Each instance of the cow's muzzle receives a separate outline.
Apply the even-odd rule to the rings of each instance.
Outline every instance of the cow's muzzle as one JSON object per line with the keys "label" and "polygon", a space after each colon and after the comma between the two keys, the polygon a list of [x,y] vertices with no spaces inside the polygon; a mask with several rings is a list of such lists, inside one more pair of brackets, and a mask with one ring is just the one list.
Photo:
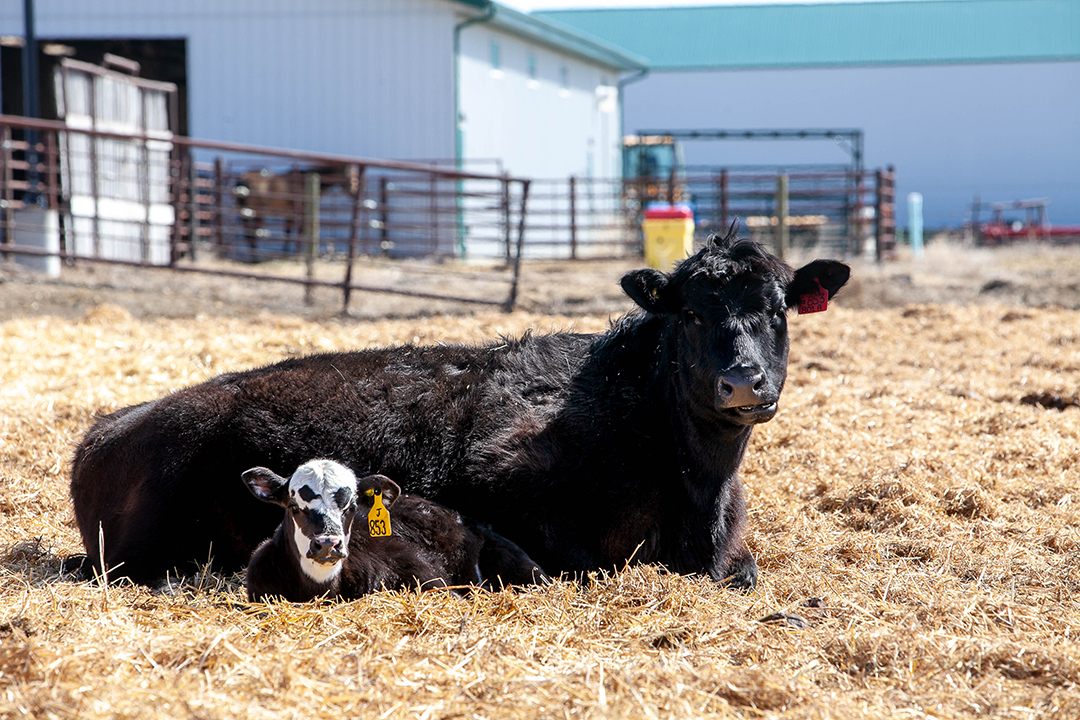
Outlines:
{"label": "cow's muzzle", "polygon": [[346,558],[348,554],[344,536],[335,535],[325,535],[312,538],[309,543],[307,558],[322,564],[334,564]]}
{"label": "cow's muzzle", "polygon": [[715,404],[718,411],[730,422],[740,425],[749,425],[768,421],[773,418],[777,410],[778,397],[761,369],[743,366],[733,368],[721,374],[717,382],[717,387]]}

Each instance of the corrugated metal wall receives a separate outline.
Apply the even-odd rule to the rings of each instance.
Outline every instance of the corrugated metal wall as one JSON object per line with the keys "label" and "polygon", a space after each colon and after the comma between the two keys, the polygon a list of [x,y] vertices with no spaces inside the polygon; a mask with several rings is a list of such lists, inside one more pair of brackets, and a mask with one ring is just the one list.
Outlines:
{"label": "corrugated metal wall", "polygon": [[[456,4],[440,0],[181,0],[165,3],[136,0],[36,0],[36,27],[39,38],[186,38],[187,44],[190,134],[195,137],[387,158],[420,159],[452,158],[454,153],[452,44]],[[22,3],[6,2],[0,10],[0,34],[23,35]]]}
{"label": "corrugated metal wall", "polygon": [[[1050,220],[1063,225],[1080,221],[1080,62],[989,65],[655,73],[627,88],[624,108],[628,132],[646,128],[861,128],[865,133],[866,167],[896,166],[898,197],[902,203],[908,192],[923,193],[925,222],[930,227],[959,226],[976,192],[985,202],[1050,196]],[[756,163],[845,163],[849,155],[833,142],[687,142],[685,155],[689,164],[734,165]],[[906,210],[897,219],[906,227]]]}

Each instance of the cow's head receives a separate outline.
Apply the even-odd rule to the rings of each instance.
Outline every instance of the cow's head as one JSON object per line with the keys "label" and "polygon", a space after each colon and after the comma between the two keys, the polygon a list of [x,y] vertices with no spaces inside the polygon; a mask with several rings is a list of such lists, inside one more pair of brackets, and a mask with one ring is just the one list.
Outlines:
{"label": "cow's head", "polygon": [[671,274],[651,269],[634,270],[622,277],[622,288],[638,305],[662,319],[665,348],[675,366],[675,386],[681,406],[697,417],[713,418],[738,426],[764,422],[773,418],[785,379],[789,344],[785,312],[809,292],[826,290],[830,299],[851,274],[847,264],[829,260],[816,260],[795,271],[755,242],[737,238],[734,228],[724,237],[713,235],[702,250],[680,263]]}
{"label": "cow's head", "polygon": [[358,500],[357,481],[352,471],[340,464],[329,460],[312,460],[300,466],[288,480],[263,467],[253,468],[242,473],[242,480],[258,499],[286,507],[286,531],[290,531],[304,572],[314,581],[325,584],[336,577],[348,552],[349,540]]}

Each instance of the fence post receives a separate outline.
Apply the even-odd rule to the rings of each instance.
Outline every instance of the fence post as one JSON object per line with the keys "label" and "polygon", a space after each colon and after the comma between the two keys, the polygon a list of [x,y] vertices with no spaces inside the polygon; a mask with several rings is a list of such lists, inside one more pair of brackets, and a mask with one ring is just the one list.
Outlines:
{"label": "fence post", "polygon": [[667,193],[668,204],[673,206],[676,201],[676,172],[674,166],[669,173]]}
{"label": "fence post", "polygon": [[222,156],[215,157],[214,168],[214,228],[215,238],[214,242],[218,249],[218,254],[220,257],[220,249],[224,244],[224,195],[223,191],[224,183],[224,162]]}
{"label": "fence post", "polygon": [[[848,243],[848,252],[856,256],[861,255],[868,232],[868,223],[864,215],[864,196],[865,192],[864,175],[862,171],[858,171],[855,176],[854,189],[854,203],[845,200],[845,209],[850,205],[854,220],[848,219],[848,225],[853,228],[853,239],[849,236]],[[847,187],[844,192],[847,193]]]}
{"label": "fence post", "polygon": [[882,212],[883,208],[883,195],[884,173],[880,168],[875,173],[876,184],[875,207],[875,260],[880,263],[883,257],[883,237],[884,233]]}
{"label": "fence post", "polygon": [[305,305],[313,305],[313,286],[311,282],[314,278],[314,264],[318,249],[320,227],[319,214],[320,178],[318,173],[307,173],[305,177],[303,201],[304,209],[304,237],[306,242],[305,253],[305,275],[308,281],[305,285],[304,300]]}
{"label": "fence post", "polygon": [[[184,185],[188,169],[187,164],[190,158],[185,149],[180,148],[176,159],[170,158],[167,162],[172,190],[173,224],[170,239],[169,266],[173,267],[179,259],[183,242],[184,226],[182,219],[184,204]],[[143,196],[145,217],[142,226],[142,260],[148,261],[151,243],[150,232],[150,209],[149,152],[145,140],[142,144],[144,163],[140,172],[142,181],[140,191]]]}
{"label": "fence post", "polygon": [[893,166],[889,166],[886,171],[878,170],[876,174],[876,182],[875,216],[876,222],[875,251],[875,260],[880,263],[892,252],[895,235],[895,203],[894,170]]}
{"label": "fence post", "polygon": [[576,213],[576,179],[572,174],[569,178],[569,217],[570,239],[570,258],[576,260],[577,258],[577,236]]}
{"label": "fence post", "polygon": [[914,257],[920,257],[923,253],[923,196],[917,192],[912,192],[907,195],[908,209],[908,221],[911,251]]}
{"label": "fence post", "polygon": [[516,254],[514,261],[512,282],[509,296],[503,308],[505,312],[511,312],[515,307],[519,285],[521,262],[523,253],[527,208],[527,202],[530,185],[530,179],[523,179],[522,184],[522,190]]}
{"label": "fence post", "polygon": [[48,208],[54,210],[59,210],[59,204],[58,199],[59,195],[58,182],[60,169],[59,164],[58,143],[56,131],[49,130],[45,135],[46,141],[47,164],[46,171],[48,175],[47,186]]}
{"label": "fence post", "polygon": [[439,238],[439,213],[438,190],[438,179],[436,175],[432,173],[429,180],[430,188],[430,209],[432,225],[431,226],[431,241],[430,252],[434,255],[438,254]]}
{"label": "fence post", "polygon": [[350,166],[346,173],[357,178],[356,186],[353,190],[353,204],[350,222],[345,276],[343,280],[343,303],[341,315],[347,315],[351,297],[353,266],[356,254],[357,238],[361,220],[361,209],[364,205],[364,200],[366,184],[366,166]]}
{"label": "fence post", "polygon": [[[388,228],[389,220],[389,180],[387,176],[383,175],[380,179],[380,184],[379,207],[380,213],[379,217],[380,225],[380,251],[384,254],[388,253],[390,247],[389,242],[389,232]],[[371,252],[366,242],[365,247],[366,251]]]}
{"label": "fence post", "polygon": [[[195,262],[197,250],[196,245],[199,236],[199,200],[201,193],[197,167],[195,161],[189,161],[187,180],[189,189],[188,234],[188,245],[189,259]],[[185,147],[185,153],[190,151]]]}
{"label": "fence post", "polygon": [[718,203],[720,214],[720,229],[725,235],[729,224],[729,205],[728,188],[729,180],[728,169],[723,168],[720,172],[718,191]]}
{"label": "fence post", "polygon": [[775,250],[779,258],[783,260],[788,253],[789,239],[788,216],[788,198],[789,178],[786,173],[781,173],[777,179],[776,199],[777,221],[777,228],[775,236]]}
{"label": "fence post", "polygon": [[3,219],[4,233],[3,244],[8,245],[14,244],[14,198],[12,161],[13,157],[12,146],[12,130],[10,126],[5,126],[0,137],[0,177],[3,187],[2,197],[3,201],[0,205],[0,215]]}
{"label": "fence post", "polygon": [[510,182],[508,176],[504,174],[501,180],[503,227],[506,263],[509,265],[512,261],[511,228],[510,195]]}

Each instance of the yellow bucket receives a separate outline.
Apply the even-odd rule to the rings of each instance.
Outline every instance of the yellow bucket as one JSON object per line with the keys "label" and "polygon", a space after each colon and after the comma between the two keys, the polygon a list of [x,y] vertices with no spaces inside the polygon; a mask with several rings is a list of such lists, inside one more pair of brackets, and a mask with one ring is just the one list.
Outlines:
{"label": "yellow bucket", "polygon": [[647,210],[643,222],[645,261],[648,266],[666,272],[671,271],[677,262],[689,256],[692,252],[695,226],[691,209],[675,206]]}

